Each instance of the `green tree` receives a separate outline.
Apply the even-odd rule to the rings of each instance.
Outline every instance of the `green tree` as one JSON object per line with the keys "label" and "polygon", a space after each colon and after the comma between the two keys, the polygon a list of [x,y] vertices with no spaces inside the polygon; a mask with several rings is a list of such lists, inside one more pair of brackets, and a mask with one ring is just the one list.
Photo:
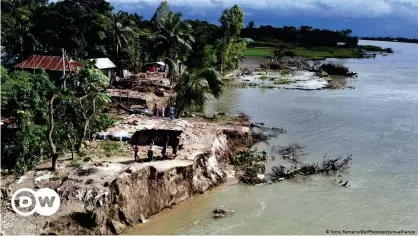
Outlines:
{"label": "green tree", "polygon": [[195,41],[191,34],[191,27],[188,23],[184,21],[181,13],[175,13],[170,10],[168,6],[167,2],[162,2],[160,6],[157,10],[152,20],[156,30],[154,34],[155,45],[154,46],[161,49],[165,56],[170,58],[174,60],[178,60],[182,56],[186,55],[187,52],[192,49],[191,43]]}
{"label": "green tree", "polygon": [[15,168],[20,172],[26,171],[33,167],[41,160],[42,156],[48,154],[48,144],[46,140],[48,117],[48,107],[44,105],[48,103],[48,98],[54,86],[45,73],[35,74],[19,71],[8,74],[6,70],[2,68],[2,80],[1,103],[2,116],[9,118],[15,126],[2,130],[2,167],[9,168]]}
{"label": "green tree", "polygon": [[223,38],[222,42],[218,44],[219,59],[220,65],[220,70],[222,75],[227,71],[226,64],[228,64],[228,59],[231,59],[230,53],[232,45],[237,37],[240,33],[244,25],[244,12],[236,5],[231,8],[224,10],[222,15],[219,20],[221,24],[221,28],[223,32]]}
{"label": "green tree", "polygon": [[111,100],[109,96],[106,92],[106,89],[109,83],[109,78],[104,75],[100,70],[94,68],[94,63],[89,63],[78,72],[71,77],[72,84],[69,92],[72,96],[72,106],[79,119],[78,124],[82,124],[79,134],[77,148],[80,152],[83,143],[86,138],[88,138],[88,132],[93,119],[96,115],[101,113],[103,109]]}
{"label": "green tree", "polygon": [[175,90],[177,94],[176,99],[176,116],[178,117],[182,114],[185,109],[192,107],[192,106],[201,110],[203,109],[208,93],[217,98],[220,96],[223,90],[223,83],[221,79],[220,74],[213,69],[189,69],[182,73],[176,85],[175,86]]}
{"label": "green tree", "polygon": [[247,26],[248,29],[252,29],[256,26],[255,25],[254,21],[250,21]]}
{"label": "green tree", "polygon": [[116,14],[112,14],[108,19],[108,29],[109,35],[111,42],[111,50],[113,53],[113,58],[119,67],[123,66],[119,59],[119,53],[123,47],[129,47],[131,43],[135,37],[134,26],[134,22],[130,20],[128,14],[120,11]]}

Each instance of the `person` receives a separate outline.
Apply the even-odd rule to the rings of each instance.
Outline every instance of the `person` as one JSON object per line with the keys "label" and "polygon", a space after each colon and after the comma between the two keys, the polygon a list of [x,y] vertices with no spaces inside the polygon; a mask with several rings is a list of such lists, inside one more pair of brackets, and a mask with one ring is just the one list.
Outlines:
{"label": "person", "polygon": [[134,153],[135,161],[139,161],[140,160],[139,155],[140,150],[139,145],[134,145]]}
{"label": "person", "polygon": [[153,115],[156,116],[158,115],[158,108],[156,103],[154,104]]}
{"label": "person", "polygon": [[164,108],[162,105],[160,108],[160,116],[163,117],[164,117]]}
{"label": "person", "polygon": [[151,141],[148,151],[147,155],[151,162],[153,159],[153,150],[154,140],[151,140]]}
{"label": "person", "polygon": [[172,105],[170,108],[170,120],[173,120],[174,118],[175,113],[175,109]]}
{"label": "person", "polygon": [[165,117],[169,117],[170,111],[170,107],[168,104],[165,108],[164,112],[165,116]]}
{"label": "person", "polygon": [[168,134],[165,138],[164,142],[165,140],[165,142],[164,146],[163,146],[161,154],[162,154],[162,158],[165,159],[167,156],[167,149],[169,138]]}

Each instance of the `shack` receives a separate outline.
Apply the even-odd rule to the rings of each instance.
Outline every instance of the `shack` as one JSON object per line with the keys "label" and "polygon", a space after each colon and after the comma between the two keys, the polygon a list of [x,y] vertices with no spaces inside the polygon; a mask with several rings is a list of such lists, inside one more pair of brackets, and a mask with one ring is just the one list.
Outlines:
{"label": "shack", "polygon": [[89,59],[89,61],[95,61],[95,67],[101,71],[109,78],[111,78],[113,73],[115,72],[116,66],[109,58],[96,58],[92,59]]}
{"label": "shack", "polygon": [[77,71],[77,68],[84,65],[80,62],[65,58],[61,56],[36,55],[31,55],[29,58],[15,65],[15,68],[34,72],[39,70],[44,69],[47,73],[55,78],[59,78],[62,76],[63,72],[68,73]]}
{"label": "shack", "polygon": [[147,130],[140,130],[135,132],[132,136],[130,141],[131,145],[147,146],[151,144],[152,140],[154,143],[154,145],[161,146],[172,146],[173,154],[177,154],[178,150],[182,148],[182,143],[180,137],[183,132],[184,131],[178,130],[156,129],[149,129]]}
{"label": "shack", "polygon": [[168,70],[168,65],[166,65],[166,63],[159,61],[161,62],[155,62],[147,63],[144,67],[144,71],[142,72],[166,72],[167,74]]}

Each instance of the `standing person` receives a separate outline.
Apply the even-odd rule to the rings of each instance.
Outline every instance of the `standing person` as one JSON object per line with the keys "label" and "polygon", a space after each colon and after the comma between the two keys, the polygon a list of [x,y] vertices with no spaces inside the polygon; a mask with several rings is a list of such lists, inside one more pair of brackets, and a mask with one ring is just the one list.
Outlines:
{"label": "standing person", "polygon": [[168,134],[165,138],[164,146],[163,146],[161,154],[162,154],[162,158],[165,159],[167,156],[167,149],[169,138]]}
{"label": "standing person", "polygon": [[164,108],[162,105],[160,108],[161,113],[161,117],[164,117]]}
{"label": "standing person", "polygon": [[154,140],[151,140],[151,141],[148,151],[147,155],[151,162],[153,159],[153,150]]}
{"label": "standing person", "polygon": [[170,107],[168,104],[165,108],[164,113],[165,117],[169,117],[170,111]]}
{"label": "standing person", "polygon": [[175,108],[172,106],[170,106],[170,120],[173,120],[175,115]]}
{"label": "standing person", "polygon": [[139,155],[140,150],[139,145],[134,145],[134,150],[135,154],[134,152],[135,161],[139,161],[140,160]]}
{"label": "standing person", "polygon": [[154,105],[153,111],[153,115],[156,116],[158,115],[158,108],[156,102]]}

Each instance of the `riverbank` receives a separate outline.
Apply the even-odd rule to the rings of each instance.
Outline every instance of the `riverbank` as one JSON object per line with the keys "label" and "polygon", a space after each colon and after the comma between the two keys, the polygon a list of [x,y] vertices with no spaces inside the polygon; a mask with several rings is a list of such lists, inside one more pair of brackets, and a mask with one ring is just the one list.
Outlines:
{"label": "riverbank", "polygon": [[[296,55],[294,56],[303,57],[307,60],[324,60],[327,58],[358,58],[362,56],[361,52],[355,49],[340,48],[326,47],[306,48],[300,47],[296,47],[290,50]],[[272,48],[264,47],[256,47],[252,48],[247,48],[244,53],[244,56],[248,57],[252,57],[256,56],[261,57],[269,57],[273,56]]]}
{"label": "riverbank", "polygon": [[[324,61],[307,61],[301,57],[284,57],[278,61],[274,60],[268,60],[262,57],[246,57],[243,61],[239,71],[236,75],[234,79],[229,85],[232,87],[244,88],[251,87],[256,87],[266,89],[308,90],[337,89],[354,89],[355,87],[349,83],[347,78],[352,77],[356,77],[357,73],[351,71],[342,64],[329,63]],[[324,71],[330,72],[329,74]]]}
{"label": "riverbank", "polygon": [[[239,117],[227,119],[211,120],[195,117],[171,121],[163,118],[151,118],[143,116],[133,116],[120,124],[124,129],[139,125],[157,127],[179,127],[182,131],[183,149],[180,149],[177,155],[169,155],[169,159],[143,163],[135,162],[132,154],[128,155],[130,146],[124,145],[125,154],[110,156],[105,156],[96,151],[102,141],[94,141],[90,143],[86,154],[89,158],[84,157],[84,161],[76,165],[67,155],[64,159],[60,160],[59,171],[51,172],[45,168],[49,163],[42,164],[36,169],[27,173],[17,179],[2,179],[2,188],[12,192],[22,187],[35,188],[49,187],[57,191],[61,198],[61,206],[59,211],[51,217],[44,217],[37,215],[23,217],[14,213],[10,205],[10,200],[2,200],[2,232],[9,234],[35,234],[46,233],[69,234],[120,234],[127,228],[170,206],[177,204],[194,195],[201,194],[225,182],[229,174],[227,167],[240,147],[249,145],[253,142],[248,120]],[[146,155],[145,147],[140,155]],[[14,227],[23,224],[28,227]]]}

